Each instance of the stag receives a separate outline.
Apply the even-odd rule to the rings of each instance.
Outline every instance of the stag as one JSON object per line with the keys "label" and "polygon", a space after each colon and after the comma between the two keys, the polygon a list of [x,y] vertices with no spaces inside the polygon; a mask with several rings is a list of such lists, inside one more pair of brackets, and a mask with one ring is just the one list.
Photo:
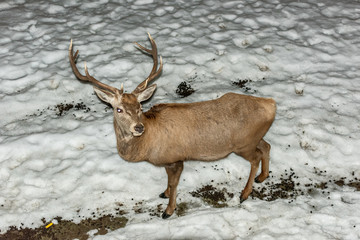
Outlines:
{"label": "stag", "polygon": [[[76,65],[76,61],[79,51],[73,54],[72,40],[69,49],[69,58],[72,69],[76,77],[80,80],[90,82],[99,98],[112,106],[114,117],[114,127],[116,136],[118,152],[122,159],[131,162],[147,161],[156,166],[164,166],[168,177],[167,189],[158,196],[169,199],[168,205],[161,217],[165,219],[171,216],[175,210],[177,189],[184,162],[189,160],[208,161],[213,161],[221,159],[232,153],[236,154],[249,161],[251,166],[247,183],[240,196],[240,202],[246,200],[252,191],[253,182],[263,182],[269,175],[269,163],[270,145],[263,138],[274,121],[276,110],[276,104],[273,99],[263,98],[233,93],[228,93],[215,100],[191,103],[165,103],[156,105],[146,112],[142,112],[141,103],[149,99],[156,89],[156,84],[147,85],[160,75],[163,65],[161,56],[159,69],[156,43],[149,33],[148,35],[151,45],[151,49],[146,48],[137,43],[138,48],[153,57],[153,66],[149,76],[130,93],[125,93],[122,84],[120,89],[102,83],[89,74],[85,62],[85,75],[81,74]],[[261,160],[261,173],[255,178],[259,166]]]}

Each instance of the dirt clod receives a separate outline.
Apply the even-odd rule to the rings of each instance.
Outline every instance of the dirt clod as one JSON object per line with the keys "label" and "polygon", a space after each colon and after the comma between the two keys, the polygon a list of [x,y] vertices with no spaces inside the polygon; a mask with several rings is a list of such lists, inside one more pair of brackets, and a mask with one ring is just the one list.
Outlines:
{"label": "dirt clod", "polygon": [[253,81],[249,79],[239,79],[237,80],[232,82],[232,84],[240,88],[245,92],[250,92],[251,90],[254,94],[256,91],[257,90],[252,90],[252,88],[248,86],[247,85]]}
{"label": "dirt clod", "polygon": [[58,104],[55,106],[58,112],[55,114],[58,116],[62,116],[63,114],[64,113],[68,111],[74,107],[74,105],[72,104],[65,104],[62,103]]}
{"label": "dirt clod", "polygon": [[195,92],[195,91],[191,86],[190,84],[184,81],[185,82],[181,82],[178,86],[176,90],[176,92],[179,96],[183,98],[188,96]]}

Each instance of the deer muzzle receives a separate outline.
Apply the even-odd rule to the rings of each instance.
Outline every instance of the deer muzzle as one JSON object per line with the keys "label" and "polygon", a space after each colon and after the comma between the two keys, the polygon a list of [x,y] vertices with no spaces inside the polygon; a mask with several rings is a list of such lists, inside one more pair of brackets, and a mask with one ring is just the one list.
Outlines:
{"label": "deer muzzle", "polygon": [[131,133],[132,131],[133,136],[141,136],[144,132],[145,128],[143,124],[142,123],[138,123],[131,128]]}

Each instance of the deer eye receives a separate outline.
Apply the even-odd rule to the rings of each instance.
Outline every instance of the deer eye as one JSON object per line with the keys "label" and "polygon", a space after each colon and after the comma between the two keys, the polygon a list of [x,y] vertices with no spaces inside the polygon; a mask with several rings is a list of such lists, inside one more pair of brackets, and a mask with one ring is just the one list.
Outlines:
{"label": "deer eye", "polygon": [[117,112],[120,113],[124,112],[123,111],[122,109],[118,108],[117,107]]}

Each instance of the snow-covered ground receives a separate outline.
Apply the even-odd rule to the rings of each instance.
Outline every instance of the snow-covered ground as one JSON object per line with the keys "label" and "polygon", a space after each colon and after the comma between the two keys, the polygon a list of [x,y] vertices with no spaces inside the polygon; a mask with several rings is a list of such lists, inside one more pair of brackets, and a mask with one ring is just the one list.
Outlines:
{"label": "snow-covered ground", "polygon": [[[360,177],[360,6],[359,0],[337,1],[324,0],[316,1],[253,1],[171,1],[135,0],[119,1],[103,0],[98,2],[74,0],[56,1],[15,0],[0,3],[0,228],[3,233],[9,226],[38,227],[43,226],[42,217],[48,222],[58,216],[76,221],[98,214],[114,214],[120,205],[129,220],[127,226],[102,236],[93,236],[94,239],[349,239],[360,239],[360,193],[355,188],[345,185],[341,187],[328,181],[344,178],[346,182]],[[90,73],[103,82],[118,87],[123,83],[126,91],[130,91],[148,75],[152,65],[151,59],[135,48],[133,41],[149,46],[146,32],[150,32],[156,41],[164,63],[163,75],[156,81],[158,89],[151,101],[145,104],[144,109],[161,102],[189,102],[213,99],[229,91],[274,98],[278,105],[276,120],[265,138],[272,146],[270,168],[273,179],[266,180],[276,182],[286,170],[292,169],[301,189],[307,184],[329,182],[328,193],[312,192],[290,199],[279,199],[270,202],[251,197],[240,206],[239,197],[249,173],[249,163],[232,154],[223,161],[208,163],[187,161],[178,188],[178,204],[185,201],[189,207],[184,216],[173,216],[167,220],[148,214],[158,206],[164,211],[167,202],[157,196],[165,189],[167,181],[165,170],[146,163],[127,163],[117,155],[111,110],[94,95],[92,87],[77,80],[71,70],[68,60],[68,49],[71,38],[74,42],[74,48],[80,50],[79,69],[83,70],[83,61],[87,61]],[[228,208],[214,208],[188,193],[210,183],[219,184],[236,195],[227,202]],[[174,91],[184,80],[197,91],[186,98],[180,98]],[[240,81],[247,82],[243,89],[232,83]],[[266,181],[261,184],[254,184],[255,188],[265,186]]]}

